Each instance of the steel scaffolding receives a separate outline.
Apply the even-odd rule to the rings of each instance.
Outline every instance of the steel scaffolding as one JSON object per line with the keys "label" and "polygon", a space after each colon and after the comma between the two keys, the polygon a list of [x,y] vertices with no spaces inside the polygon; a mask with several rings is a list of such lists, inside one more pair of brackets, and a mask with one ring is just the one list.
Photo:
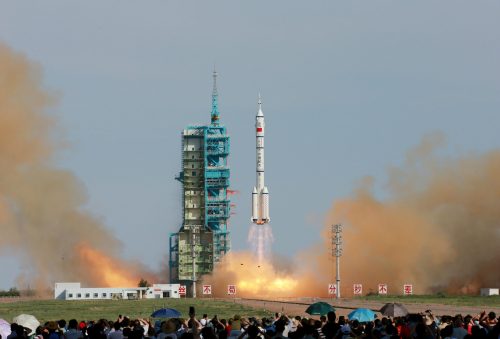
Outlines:
{"label": "steel scaffolding", "polygon": [[[194,286],[201,276],[212,272],[215,263],[219,262],[230,249],[230,233],[228,227],[228,220],[230,216],[230,200],[227,193],[230,182],[230,170],[228,164],[228,157],[230,153],[230,138],[227,134],[226,128],[219,123],[218,96],[216,85],[217,72],[214,72],[214,87],[212,95],[211,125],[189,126],[182,132],[182,170],[176,178],[183,186],[183,222],[178,233],[171,233],[169,241],[170,255],[169,259],[170,277],[171,282],[179,282]],[[196,296],[196,289],[193,288],[193,296]]]}

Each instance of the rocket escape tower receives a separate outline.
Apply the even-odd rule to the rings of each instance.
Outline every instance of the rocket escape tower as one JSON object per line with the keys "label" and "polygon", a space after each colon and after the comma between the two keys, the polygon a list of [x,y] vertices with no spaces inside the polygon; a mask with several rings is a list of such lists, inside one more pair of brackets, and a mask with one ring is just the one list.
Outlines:
{"label": "rocket escape tower", "polygon": [[171,282],[179,282],[192,288],[187,289],[193,291],[193,297],[196,293],[196,282],[205,274],[211,273],[214,267],[230,249],[230,239],[227,224],[230,214],[230,201],[227,194],[229,183],[230,172],[227,161],[230,151],[230,139],[226,132],[226,128],[219,123],[218,97],[217,86],[217,74],[214,70],[213,77],[213,83],[211,121],[211,125],[189,126],[182,131],[182,170],[176,179],[182,183],[183,189],[183,223],[178,233],[171,233],[169,242],[170,248],[169,266]]}

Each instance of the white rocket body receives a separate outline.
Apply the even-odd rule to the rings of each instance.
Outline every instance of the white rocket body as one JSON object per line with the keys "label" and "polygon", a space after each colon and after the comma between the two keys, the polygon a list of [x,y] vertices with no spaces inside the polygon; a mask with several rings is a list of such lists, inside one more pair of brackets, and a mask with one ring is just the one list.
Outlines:
{"label": "white rocket body", "polygon": [[261,107],[262,103],[259,94],[258,109],[256,117],[256,185],[253,189],[252,196],[252,222],[259,225],[267,224],[270,220],[269,211],[269,192],[264,180],[264,146],[265,126],[264,115]]}

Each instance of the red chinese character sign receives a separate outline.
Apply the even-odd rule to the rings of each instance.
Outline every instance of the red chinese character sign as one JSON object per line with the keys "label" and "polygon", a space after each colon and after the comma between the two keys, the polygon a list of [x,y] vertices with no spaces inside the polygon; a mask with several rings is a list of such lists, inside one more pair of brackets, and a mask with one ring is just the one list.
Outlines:
{"label": "red chinese character sign", "polygon": [[403,286],[404,294],[405,295],[412,295],[413,293],[413,285],[411,284],[406,284]]}
{"label": "red chinese character sign", "polygon": [[336,295],[337,293],[337,288],[336,284],[330,283],[328,286],[328,294],[331,295]]}
{"label": "red chinese character sign", "polygon": [[212,293],[212,286],[210,285],[203,285],[203,295],[211,295]]}
{"label": "red chinese character sign", "polygon": [[179,288],[179,295],[183,296],[184,295],[185,297],[186,293],[186,286],[184,285],[180,285]]}
{"label": "red chinese character sign", "polygon": [[381,295],[387,295],[388,292],[388,288],[387,284],[383,283],[378,285],[378,294]]}
{"label": "red chinese character sign", "polygon": [[228,285],[227,288],[227,294],[230,295],[236,295],[236,285]]}
{"label": "red chinese character sign", "polygon": [[354,284],[353,287],[353,291],[354,295],[362,295],[362,284]]}

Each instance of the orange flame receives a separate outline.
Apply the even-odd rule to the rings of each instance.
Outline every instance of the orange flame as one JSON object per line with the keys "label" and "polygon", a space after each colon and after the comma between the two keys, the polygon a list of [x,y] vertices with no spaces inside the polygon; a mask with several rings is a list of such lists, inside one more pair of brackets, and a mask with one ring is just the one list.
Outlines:
{"label": "orange flame", "polygon": [[215,269],[212,275],[205,277],[204,282],[212,284],[216,296],[223,296],[227,295],[226,286],[232,284],[236,285],[238,296],[249,297],[271,297],[286,297],[295,296],[299,293],[299,280],[285,273],[278,272],[272,264],[266,262],[259,264],[251,254],[243,252],[231,252],[225,256],[223,260]]}
{"label": "orange flame", "polygon": [[265,263],[265,264],[250,266],[242,270],[241,274],[237,274],[237,285],[240,292],[246,296],[289,296],[295,294],[299,281],[285,274],[278,274],[270,263]]}

